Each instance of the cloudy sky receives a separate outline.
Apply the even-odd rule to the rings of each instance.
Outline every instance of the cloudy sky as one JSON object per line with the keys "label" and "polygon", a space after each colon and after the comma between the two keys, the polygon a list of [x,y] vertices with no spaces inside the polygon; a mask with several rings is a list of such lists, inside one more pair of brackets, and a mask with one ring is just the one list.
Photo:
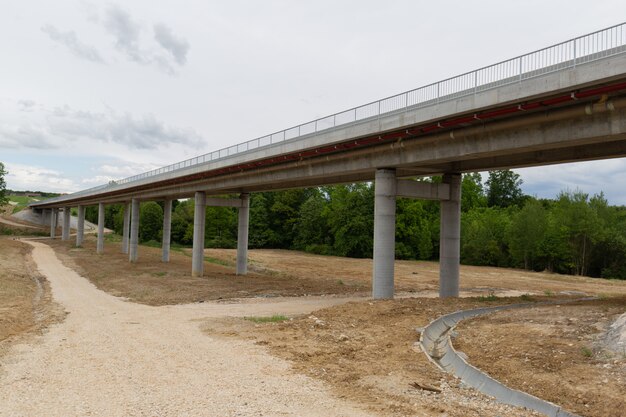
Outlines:
{"label": "cloudy sky", "polygon": [[[624,3],[618,0],[520,1],[325,0],[307,1],[285,0],[213,1],[209,0],[106,2],[84,0],[34,1],[0,0],[0,160],[9,170],[8,188],[71,192],[182,160],[503,60],[625,21]],[[524,180],[524,192],[542,197],[553,197],[562,189],[579,189],[592,194],[603,190],[613,204],[626,204],[626,161],[616,160],[518,170]]]}

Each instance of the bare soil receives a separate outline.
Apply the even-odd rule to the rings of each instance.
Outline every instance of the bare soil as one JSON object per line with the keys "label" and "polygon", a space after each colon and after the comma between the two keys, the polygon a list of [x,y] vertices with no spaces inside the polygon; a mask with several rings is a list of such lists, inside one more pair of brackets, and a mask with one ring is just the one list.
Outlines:
{"label": "bare soil", "polygon": [[95,237],[87,235],[82,248],[75,248],[73,242],[47,241],[55,250],[60,259],[68,266],[87,278],[99,288],[114,295],[124,297],[135,302],[151,305],[165,305],[225,299],[254,297],[267,298],[282,296],[298,296],[327,294],[342,295],[367,294],[367,287],[363,284],[342,284],[337,280],[320,280],[311,275],[298,277],[270,271],[239,276],[235,274],[234,264],[229,261],[219,261],[225,265],[205,261],[203,277],[191,277],[191,258],[189,250],[172,251],[169,264],[161,262],[161,248],[140,246],[138,262],[131,264],[128,260],[128,255],[122,254],[118,243],[105,242],[105,254],[99,256],[95,251]]}
{"label": "bare soil", "polygon": [[[433,318],[461,309],[481,307],[486,304],[476,299],[446,299],[409,298],[391,301],[360,301],[327,308],[283,322],[259,324],[240,318],[230,318],[207,321],[203,328],[209,336],[251,340],[258,345],[266,346],[272,354],[290,361],[296,371],[325,382],[340,396],[361,404],[376,415],[387,416],[444,416],[455,417],[478,416],[528,416],[537,414],[526,410],[502,405],[472,389],[463,387],[457,379],[439,370],[416,345],[420,334],[416,329],[426,326]],[[491,305],[520,301],[514,298],[499,300]]]}
{"label": "bare soil", "polygon": [[453,343],[456,348],[467,354],[470,362],[507,385],[561,405],[568,410],[584,416],[603,417],[619,417],[625,415],[626,403],[626,352],[610,352],[605,349],[602,339],[612,321],[626,311],[626,297],[579,303],[537,307],[525,310],[499,312],[492,315],[462,322],[458,329],[459,336]]}
{"label": "bare soil", "polygon": [[[589,294],[608,295],[626,295],[626,281],[612,280],[512,269],[461,265],[460,274],[461,291],[468,295],[486,295],[492,292],[505,294],[514,291],[520,295],[525,293],[542,295],[553,294],[563,291],[571,291]],[[341,281],[347,285],[363,285],[370,291],[372,268],[372,259],[358,259],[315,255],[302,252],[281,250],[250,250],[249,259],[253,269],[272,272],[294,277],[314,277],[319,281]],[[438,292],[439,266],[438,262],[420,261],[395,261],[395,287],[398,292],[416,293],[420,296]],[[209,249],[205,252],[208,256],[233,263],[237,252],[227,249]]]}
{"label": "bare soil", "polygon": [[[104,255],[95,255],[95,240],[89,236],[83,248],[73,248],[73,243],[56,241],[49,242],[65,265],[77,271],[103,290],[144,304],[159,305],[195,302],[175,307],[183,310],[222,305],[225,314],[203,321],[205,334],[232,342],[249,341],[290,363],[297,372],[327,383],[338,397],[362,404],[371,413],[384,416],[429,415],[465,416],[534,415],[529,412],[500,405],[472,389],[465,388],[455,379],[439,371],[413,344],[420,338],[416,328],[422,327],[440,315],[461,309],[521,300],[496,298],[490,303],[484,298],[446,300],[419,298],[407,298],[390,301],[360,301],[326,308],[301,316],[294,307],[306,304],[311,295],[323,295],[329,300],[347,296],[368,297],[370,289],[371,260],[319,256],[290,251],[254,250],[249,252],[251,274],[241,278],[234,274],[235,250],[206,250],[205,278],[190,277],[191,260],[188,250],[174,251],[170,264],[160,263],[160,248],[139,247],[139,263],[130,264],[117,243],[107,243]],[[501,361],[510,363],[496,377],[519,389],[532,385],[537,390],[530,392],[584,415],[608,415],[617,407],[613,389],[601,389],[610,383],[623,393],[624,370],[620,362],[594,362],[600,358],[593,350],[590,360],[581,345],[598,338],[613,316],[624,311],[622,299],[604,298],[588,308],[606,309],[603,325],[587,326],[586,314],[600,319],[588,310],[573,310],[560,318],[573,317],[572,328],[581,339],[574,343],[560,330],[558,319],[544,329],[540,343],[550,355],[533,356],[537,369],[545,369],[544,375],[533,368],[527,372],[519,372],[531,362],[530,354],[536,349],[535,325],[530,310],[518,311],[515,337],[501,331],[507,327],[492,325],[491,316],[482,319],[485,325],[473,336],[461,327],[462,338],[453,342],[470,355],[470,362],[482,367],[465,338],[482,336],[498,343],[494,348],[511,349]],[[534,294],[533,298],[565,297],[560,292],[618,297],[626,295],[626,282],[505,269],[462,266],[461,277],[462,295]],[[396,266],[396,289],[403,297],[436,295],[438,284],[438,264],[433,262],[397,261]],[[282,323],[258,324],[232,316],[263,314],[287,314],[293,319]],[[560,391],[553,387],[563,382],[585,390],[581,398],[576,390]],[[471,348],[489,347],[488,342],[478,338]],[[589,382],[583,378],[596,372],[596,368],[603,368]],[[283,296],[299,296],[282,305]],[[245,308],[251,301],[259,304],[252,311]],[[558,360],[572,364],[554,366],[555,354]],[[604,411],[599,414],[584,414],[594,408]],[[266,309],[262,303],[279,302]],[[487,356],[486,362],[495,362],[495,356]],[[616,373],[611,379],[603,369]],[[544,311],[542,316],[559,315]],[[555,394],[547,399],[543,392]],[[442,391],[433,392],[419,386]],[[515,386],[517,378],[523,386]]]}
{"label": "bare soil", "polygon": [[51,324],[61,320],[64,315],[56,304],[52,300],[49,283],[43,276],[37,272],[31,257],[31,246],[13,239],[0,238],[0,358],[15,344],[23,342],[30,336],[39,334]]}

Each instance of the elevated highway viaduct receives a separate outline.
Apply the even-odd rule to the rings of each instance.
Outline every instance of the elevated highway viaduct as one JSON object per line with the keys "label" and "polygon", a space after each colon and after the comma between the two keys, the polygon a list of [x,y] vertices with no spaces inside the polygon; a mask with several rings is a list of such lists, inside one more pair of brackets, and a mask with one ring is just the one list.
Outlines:
{"label": "elevated highway viaduct", "polygon": [[[78,207],[79,221],[77,245],[83,240],[84,206],[99,205],[98,251],[103,252],[104,204],[125,203],[124,233],[122,247],[132,263],[137,260],[139,203],[152,200],[165,200],[163,260],[169,261],[169,238],[172,199],[194,197],[195,205],[192,275],[202,275],[204,239],[205,206],[210,205],[238,207],[239,223],[237,273],[245,275],[248,237],[249,193],[262,191],[368,181],[375,181],[374,261],[372,291],[373,298],[392,298],[394,293],[395,198],[420,198],[441,200],[440,266],[440,297],[458,296],[459,286],[461,174],[467,172],[622,157],[626,155],[626,24],[621,24],[519,57],[266,136],[132,177],[68,195],[31,204],[34,210],[43,212],[54,227],[59,209],[69,212],[69,207]],[[443,175],[442,184],[415,181],[416,177]],[[69,216],[64,216],[63,239],[69,239]],[[235,194],[240,198],[219,198]]]}

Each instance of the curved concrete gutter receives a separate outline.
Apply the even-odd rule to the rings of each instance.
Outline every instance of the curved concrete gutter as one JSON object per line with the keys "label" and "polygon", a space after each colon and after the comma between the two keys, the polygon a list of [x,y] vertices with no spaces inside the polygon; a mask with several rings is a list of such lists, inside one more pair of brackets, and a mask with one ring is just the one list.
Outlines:
{"label": "curved concrete gutter", "polygon": [[466,362],[453,348],[450,338],[451,331],[455,328],[458,323],[464,319],[475,317],[507,309],[523,308],[539,305],[535,303],[526,303],[475,309],[457,312],[442,316],[430,323],[421,333],[420,344],[427,356],[443,370],[458,377],[466,384],[490,396],[503,403],[516,406],[520,406],[540,412],[550,417],[580,417],[577,415],[566,411],[556,404],[538,398],[527,393],[509,388]]}

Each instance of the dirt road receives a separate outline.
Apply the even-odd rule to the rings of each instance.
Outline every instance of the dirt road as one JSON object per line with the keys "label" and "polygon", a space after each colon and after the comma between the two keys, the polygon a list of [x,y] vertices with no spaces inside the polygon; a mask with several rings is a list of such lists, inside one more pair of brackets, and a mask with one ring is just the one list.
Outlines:
{"label": "dirt road", "polygon": [[18,345],[0,361],[0,415],[22,416],[31,415],[64,416],[70,415],[143,416],[193,415],[220,416],[276,416],[283,415],[306,416],[366,416],[367,412],[333,396],[322,382],[292,372],[287,362],[269,355],[263,348],[246,341],[226,340],[203,335],[198,326],[209,317],[303,313],[345,301],[338,298],[320,297],[308,301],[284,299],[158,307],[133,304],[111,296],[97,289],[85,279],[61,264],[51,248],[39,242],[29,242],[34,246],[33,257],[41,273],[50,281],[54,298],[70,313],[64,322],[53,326],[36,344]]}

